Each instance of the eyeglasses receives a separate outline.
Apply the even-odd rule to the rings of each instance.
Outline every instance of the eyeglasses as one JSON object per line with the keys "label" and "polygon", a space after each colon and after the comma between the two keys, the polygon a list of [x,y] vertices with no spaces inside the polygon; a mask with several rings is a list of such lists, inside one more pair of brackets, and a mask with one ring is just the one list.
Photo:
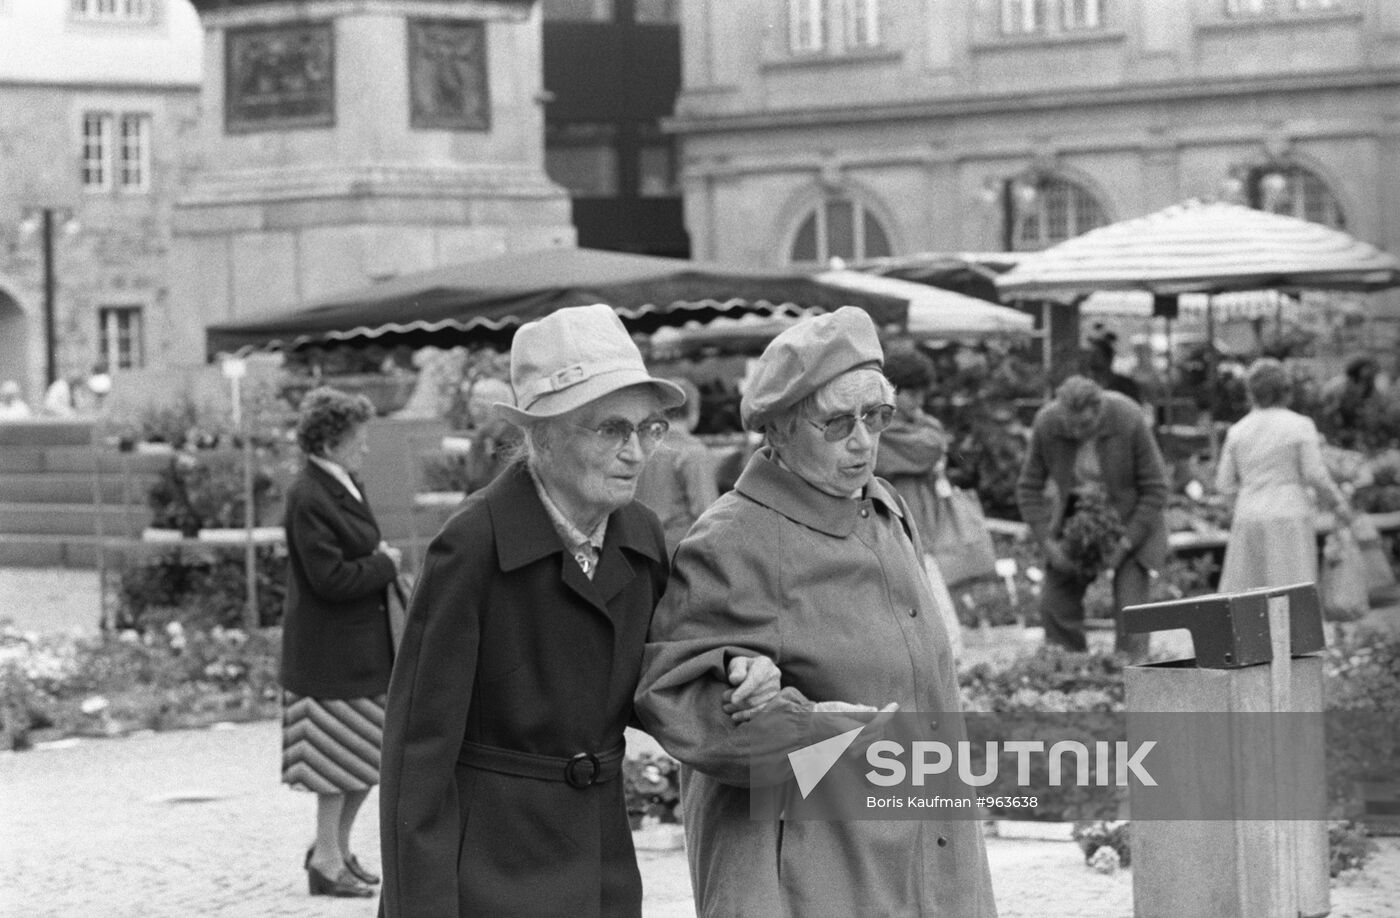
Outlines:
{"label": "eyeglasses", "polygon": [[635,432],[642,450],[656,449],[664,439],[669,429],[669,422],[664,419],[647,419],[637,425],[621,420],[608,420],[595,428],[576,424],[572,426],[592,433],[600,447],[619,450],[625,447]]}
{"label": "eyeglasses", "polygon": [[882,404],[869,409],[858,415],[853,413],[838,415],[823,422],[807,421],[822,432],[825,440],[829,442],[838,442],[847,438],[854,432],[857,421],[863,423],[867,431],[872,434],[879,434],[891,424],[896,409],[894,405]]}

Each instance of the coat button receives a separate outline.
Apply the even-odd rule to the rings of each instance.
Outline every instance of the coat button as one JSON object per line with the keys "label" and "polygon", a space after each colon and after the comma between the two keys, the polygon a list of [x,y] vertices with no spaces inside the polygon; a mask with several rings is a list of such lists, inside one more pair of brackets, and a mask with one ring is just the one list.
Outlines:
{"label": "coat button", "polygon": [[948,839],[943,836],[937,836],[937,845],[940,847],[946,847],[948,844]]}
{"label": "coat button", "polygon": [[918,613],[917,607],[909,607],[908,613],[910,617],[916,617]]}
{"label": "coat button", "polygon": [[868,518],[870,512],[866,509],[860,509],[860,516],[863,518]]}

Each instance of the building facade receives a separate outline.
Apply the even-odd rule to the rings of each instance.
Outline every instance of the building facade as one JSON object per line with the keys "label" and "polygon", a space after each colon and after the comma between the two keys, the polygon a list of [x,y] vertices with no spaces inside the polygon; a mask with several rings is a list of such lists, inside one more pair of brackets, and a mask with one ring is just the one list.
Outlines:
{"label": "building facade", "polygon": [[1389,0],[690,0],[683,6],[684,86],[671,127],[682,143],[686,220],[695,256],[759,265],[820,263],[926,250],[1034,250],[1101,225],[1194,197],[1232,199],[1338,226],[1385,249],[1400,250],[1400,7]]}
{"label": "building facade", "polygon": [[200,78],[199,24],[186,0],[0,0],[0,213],[0,378],[19,380],[31,405],[38,402],[51,378],[86,375],[100,362],[115,370],[170,360],[173,345],[165,333],[175,319],[167,278],[171,206],[180,185],[194,167]]}
{"label": "building facade", "polygon": [[542,0],[544,60],[546,165],[552,179],[569,190],[579,246],[676,257],[689,256],[689,243],[685,232],[674,137],[665,133],[661,124],[673,111],[681,83],[680,0]]}

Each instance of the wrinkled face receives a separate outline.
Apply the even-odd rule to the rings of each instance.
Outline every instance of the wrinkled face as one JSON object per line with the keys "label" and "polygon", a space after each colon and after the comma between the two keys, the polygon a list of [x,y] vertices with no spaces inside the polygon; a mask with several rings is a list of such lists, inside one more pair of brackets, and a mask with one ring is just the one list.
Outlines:
{"label": "wrinkled face", "polygon": [[351,472],[358,472],[361,468],[368,451],[367,431],[365,425],[357,425],[348,432],[337,445],[325,447],[325,457]]}
{"label": "wrinkled face", "polygon": [[664,417],[654,389],[647,384],[617,390],[552,422],[543,436],[536,438],[535,470],[562,511],[579,526],[598,519],[631,502],[635,493],[637,478],[652,450],[643,443],[638,433],[631,433],[623,442],[596,431],[619,425],[637,427]]}
{"label": "wrinkled face", "polygon": [[1103,410],[1103,403],[1100,398],[1066,411],[1066,430],[1073,439],[1081,441],[1088,439],[1096,432]]}
{"label": "wrinkled face", "polygon": [[890,388],[878,371],[855,370],[836,378],[817,392],[813,414],[799,419],[793,434],[777,446],[780,457],[791,470],[819,490],[837,497],[852,497],[859,493],[873,477],[879,434],[871,432],[863,422],[856,423],[848,436],[833,442],[826,440],[823,430],[817,426],[846,415],[861,415],[881,405],[890,403]]}

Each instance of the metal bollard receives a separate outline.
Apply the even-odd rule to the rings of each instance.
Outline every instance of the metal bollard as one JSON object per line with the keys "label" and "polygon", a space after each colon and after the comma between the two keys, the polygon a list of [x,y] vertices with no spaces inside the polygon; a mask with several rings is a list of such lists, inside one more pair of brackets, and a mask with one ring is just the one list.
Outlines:
{"label": "metal bollard", "polygon": [[[1186,740],[1195,727],[1192,717],[1179,717],[1169,722],[1182,726],[1180,740],[1196,743],[1185,754],[1198,771],[1201,796],[1226,805],[1233,817],[1263,801],[1264,808],[1304,798],[1325,805],[1325,788],[1318,786],[1325,759],[1320,712],[1324,711],[1321,609],[1314,583],[1128,607],[1124,609],[1125,631],[1144,634],[1186,627],[1191,632],[1195,659],[1127,667],[1125,674],[1129,743],[1140,741],[1152,714],[1208,712],[1211,727]],[[1134,918],[1320,918],[1330,913],[1327,827],[1324,819],[1233,818],[1211,819],[1136,819],[1132,826]],[[1129,807],[1146,812],[1149,789],[1132,788]],[[1263,716],[1317,711],[1317,718]]]}

